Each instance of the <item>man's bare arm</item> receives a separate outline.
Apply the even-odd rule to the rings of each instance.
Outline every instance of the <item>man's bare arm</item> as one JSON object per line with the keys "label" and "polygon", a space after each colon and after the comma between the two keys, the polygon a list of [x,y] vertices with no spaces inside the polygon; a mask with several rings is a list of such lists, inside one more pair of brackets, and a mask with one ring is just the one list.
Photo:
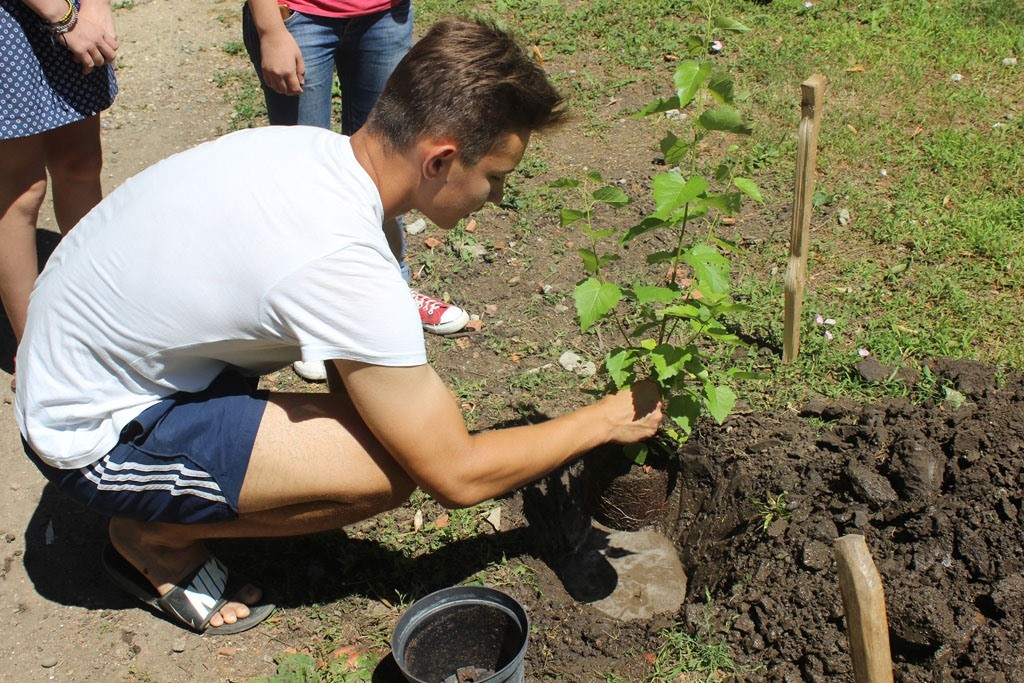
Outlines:
{"label": "man's bare arm", "polygon": [[652,436],[661,420],[661,404],[654,384],[641,384],[633,390],[617,393],[576,411],[539,424],[469,435],[462,414],[450,392],[429,365],[410,367],[381,367],[350,361],[334,361],[353,402],[371,431],[420,487],[446,507],[464,507],[486,500],[536,479],[590,449],[607,442],[629,443]]}

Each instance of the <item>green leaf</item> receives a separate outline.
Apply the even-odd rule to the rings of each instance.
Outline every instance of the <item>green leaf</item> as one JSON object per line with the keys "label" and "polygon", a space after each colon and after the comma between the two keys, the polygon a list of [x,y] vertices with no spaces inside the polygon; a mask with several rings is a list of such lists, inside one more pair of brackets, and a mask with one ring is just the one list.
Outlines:
{"label": "green leaf", "polygon": [[636,376],[632,369],[638,358],[638,352],[634,349],[615,349],[608,354],[605,359],[605,368],[614,384],[617,389],[621,389],[634,383]]}
{"label": "green leaf", "polygon": [[675,96],[669,98],[654,100],[643,107],[638,113],[633,115],[631,118],[640,118],[663,112],[679,109],[680,107],[679,98]]}
{"label": "green leaf", "polygon": [[585,271],[591,274],[597,273],[599,269],[599,262],[596,253],[591,250],[583,248],[579,248],[578,253],[582,260]]}
{"label": "green leaf", "polygon": [[612,206],[624,206],[629,204],[631,200],[621,189],[610,186],[605,186],[593,192],[591,196],[596,200]]}
{"label": "green leaf", "polygon": [[763,198],[759,188],[755,182],[749,179],[741,177],[733,178],[733,184],[741,191],[756,201],[763,203]]}
{"label": "green leaf", "polygon": [[730,177],[732,170],[731,164],[722,163],[715,167],[714,176],[716,181],[722,183],[726,182]]}
{"label": "green leaf", "polygon": [[555,180],[548,184],[546,187],[550,189],[571,188],[575,188],[580,186],[580,181],[576,179],[564,177]]}
{"label": "green leaf", "polygon": [[711,72],[711,64],[707,62],[700,62],[688,60],[678,64],[674,74],[674,79],[680,109],[684,107],[691,102],[699,89]]}
{"label": "green leaf", "polygon": [[732,411],[736,401],[736,395],[729,387],[722,385],[716,386],[709,382],[705,384],[704,394],[706,407],[713,418],[720,424],[725,420]]}
{"label": "green leaf", "polygon": [[729,17],[720,17],[715,18],[714,22],[717,27],[723,30],[740,33],[745,33],[750,31],[750,29],[738,21]]}
{"label": "green leaf", "polygon": [[560,226],[565,227],[575,223],[586,217],[587,212],[573,209],[561,209],[560,214]]}
{"label": "green leaf", "polygon": [[708,327],[703,331],[706,335],[719,341],[726,343],[738,343],[740,340],[737,335],[723,328]]}
{"label": "green leaf", "polygon": [[717,313],[731,314],[751,311],[753,307],[741,303],[729,302],[716,307]]}
{"label": "green leaf", "polygon": [[649,451],[648,447],[642,443],[631,443],[623,446],[623,452],[626,457],[633,461],[636,465],[641,466],[645,464]]}
{"label": "green leaf", "polygon": [[749,135],[752,131],[751,127],[743,122],[741,115],[737,110],[729,106],[723,106],[716,109],[709,109],[702,113],[698,120],[699,124],[705,129],[722,131],[745,135]]}
{"label": "green leaf", "polygon": [[661,218],[650,216],[644,218],[639,225],[634,226],[627,231],[620,240],[620,245],[624,245],[636,237],[649,231],[668,226],[670,224]]}
{"label": "green leaf", "polygon": [[660,344],[651,351],[650,358],[656,374],[656,378],[659,383],[663,383],[680,373],[691,355],[688,349],[667,344]]}
{"label": "green leaf", "polygon": [[684,434],[688,436],[692,431],[694,425],[702,412],[702,406],[700,401],[689,394],[675,395],[670,399],[665,407],[665,411],[670,420],[680,428]]}
{"label": "green leaf", "polygon": [[709,91],[716,100],[723,104],[732,104],[734,100],[734,85],[728,75],[722,72],[717,72],[709,79],[707,87]]}
{"label": "green leaf", "polygon": [[676,166],[690,148],[689,143],[682,140],[670,132],[660,141],[660,147],[666,164]]}
{"label": "green leaf", "polygon": [[586,173],[586,178],[592,182],[597,183],[603,182],[603,179],[599,171],[595,170],[591,170]]}
{"label": "green leaf", "polygon": [[703,54],[706,50],[706,44],[704,39],[698,36],[691,35],[686,38],[685,45],[685,51],[688,56],[695,56]]}
{"label": "green leaf", "polygon": [[616,234],[616,230],[612,229],[592,229],[587,226],[583,226],[583,232],[596,240],[604,239],[604,238],[612,236]]}
{"label": "green leaf", "polygon": [[722,293],[728,291],[729,283],[728,275],[730,262],[714,248],[708,245],[699,244],[694,246],[683,255],[683,260],[693,268],[697,280],[701,287],[708,290],[704,293]]}
{"label": "green leaf", "polygon": [[712,241],[720,247],[723,251],[740,254],[744,253],[742,249],[733,241],[713,236]]}
{"label": "green leaf", "polygon": [[734,192],[708,196],[700,198],[697,203],[704,206],[717,208],[728,215],[732,215],[740,211],[742,202],[742,194]]}
{"label": "green leaf", "polygon": [[656,175],[653,179],[653,188],[652,192],[656,205],[653,215],[659,218],[667,218],[688,202],[693,201],[710,187],[707,181],[699,176],[694,176],[685,181],[679,172],[671,172]]}
{"label": "green leaf", "polygon": [[575,303],[580,323],[581,332],[584,332],[599,319],[613,309],[621,297],[621,289],[613,283],[602,283],[594,278],[590,278],[576,286],[574,294]]}
{"label": "green leaf", "polygon": [[675,251],[663,251],[661,252],[654,252],[647,255],[646,262],[651,265],[673,261],[675,258]]}
{"label": "green leaf", "polygon": [[699,318],[700,310],[699,308],[690,304],[682,304],[684,305],[673,306],[662,309],[656,313],[664,316],[691,319]]}
{"label": "green leaf", "polygon": [[661,303],[669,303],[679,298],[681,293],[677,290],[671,289],[667,287],[639,285],[634,287],[634,291],[638,303],[643,304],[654,302]]}

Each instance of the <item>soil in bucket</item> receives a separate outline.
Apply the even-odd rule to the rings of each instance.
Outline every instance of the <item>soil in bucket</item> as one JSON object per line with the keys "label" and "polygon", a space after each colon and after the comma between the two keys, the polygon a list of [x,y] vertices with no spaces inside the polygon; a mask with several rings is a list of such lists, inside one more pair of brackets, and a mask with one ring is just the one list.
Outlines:
{"label": "soil in bucket", "polygon": [[503,593],[482,587],[457,587],[432,594],[413,605],[396,626],[393,641],[395,659],[406,678],[417,683],[516,683],[523,680],[523,663],[528,632],[528,621],[522,608],[511,598]]}

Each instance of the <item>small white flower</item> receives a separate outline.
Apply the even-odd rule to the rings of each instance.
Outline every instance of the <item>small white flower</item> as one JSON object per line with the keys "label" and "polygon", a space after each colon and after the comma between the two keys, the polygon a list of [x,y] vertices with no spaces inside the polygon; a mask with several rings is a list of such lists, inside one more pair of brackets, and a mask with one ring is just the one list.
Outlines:
{"label": "small white flower", "polygon": [[810,9],[814,6],[813,2],[808,1],[803,3],[804,8],[809,9]]}
{"label": "small white flower", "polygon": [[723,45],[721,41],[715,41],[711,42],[709,46],[709,51],[713,54],[720,53],[723,49]]}
{"label": "small white flower", "polygon": [[829,330],[825,330],[824,334],[825,338],[825,339],[830,341],[834,339],[834,337],[833,333]]}
{"label": "small white flower", "polygon": [[820,325],[824,324],[824,317],[820,314],[816,314],[814,320],[814,321],[816,325]]}
{"label": "small white flower", "polygon": [[960,73],[955,73],[950,76],[950,80],[953,82],[958,82],[962,81],[963,77]]}
{"label": "small white flower", "polygon": [[858,355],[863,358],[865,358],[871,355],[869,350],[868,350],[864,348],[860,348],[859,350],[858,348]]}
{"label": "small white flower", "polygon": [[834,319],[828,318],[823,321],[823,324],[831,326],[833,326],[837,323]]}
{"label": "small white flower", "polygon": [[880,171],[881,175],[883,176],[887,176],[887,169],[883,168]]}

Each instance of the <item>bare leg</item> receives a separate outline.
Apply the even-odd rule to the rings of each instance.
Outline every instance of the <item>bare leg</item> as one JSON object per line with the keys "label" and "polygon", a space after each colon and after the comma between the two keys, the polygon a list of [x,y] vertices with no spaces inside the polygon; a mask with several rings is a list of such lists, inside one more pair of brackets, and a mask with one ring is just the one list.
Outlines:
{"label": "bare leg", "polygon": [[[214,538],[292,536],[336,529],[398,506],[411,494],[415,485],[372,436],[345,395],[333,394],[272,394],[257,436],[240,497],[239,518],[231,522],[197,525],[158,524],[120,519],[111,520],[110,539],[119,552],[150,579],[162,595],[209,556],[203,541]],[[246,603],[253,604],[261,597],[257,589],[247,589],[210,620],[213,627],[248,616]]]}
{"label": "bare leg", "polygon": [[43,133],[46,163],[52,180],[52,191],[55,215],[62,234],[66,234],[87,213],[102,199],[101,179],[102,157],[100,134],[100,116],[98,115]]}
{"label": "bare leg", "polygon": [[36,228],[39,212],[45,197],[47,185],[42,135],[0,141],[0,297],[16,338],[20,342],[24,331],[29,296],[38,273],[36,242]]}

